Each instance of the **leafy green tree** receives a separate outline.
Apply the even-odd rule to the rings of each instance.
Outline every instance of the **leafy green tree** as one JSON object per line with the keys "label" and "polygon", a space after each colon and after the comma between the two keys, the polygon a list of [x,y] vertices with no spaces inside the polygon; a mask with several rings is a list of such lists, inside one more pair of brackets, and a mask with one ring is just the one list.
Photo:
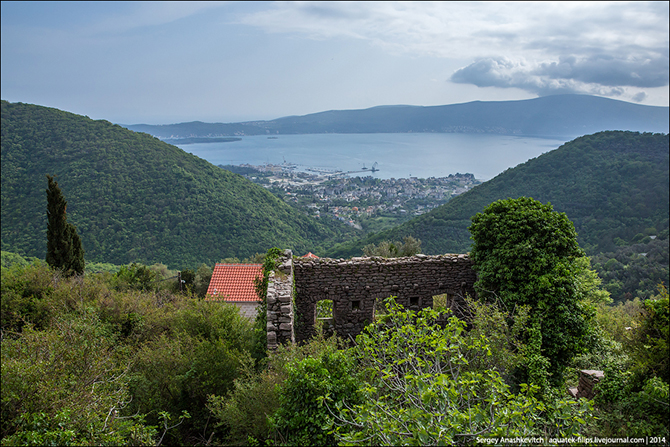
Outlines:
{"label": "leafy green tree", "polygon": [[275,441],[279,441],[284,445],[308,446],[335,445],[336,439],[330,428],[338,414],[327,407],[325,399],[330,402],[346,402],[357,405],[360,401],[359,380],[355,372],[355,360],[336,337],[323,338],[323,333],[317,333],[317,337],[311,340],[309,346],[303,347],[288,361],[283,365],[284,381],[278,388],[278,399],[279,407],[270,419],[270,425],[275,429]]}
{"label": "leafy green tree", "polygon": [[212,426],[208,421],[209,412],[206,407],[208,395],[226,395],[233,387],[233,382],[251,361],[250,353],[253,341],[250,322],[239,314],[239,309],[232,304],[191,299],[178,294],[184,305],[177,307],[175,302],[168,304],[160,317],[146,318],[142,325],[159,325],[164,331],[141,344],[136,352],[129,374],[129,390],[134,399],[128,406],[128,413],[146,414],[146,421],[152,425],[162,424],[159,411],[166,411],[175,416],[187,412],[191,417],[166,435],[166,444],[175,445],[206,443],[211,433]]}
{"label": "leafy green tree", "polygon": [[[473,242],[471,254],[478,277],[475,287],[481,299],[499,298],[508,308],[521,305],[531,306],[531,321],[527,335],[535,341],[530,346],[540,339],[540,353],[548,362],[546,370],[549,379],[555,386],[562,383],[562,373],[569,360],[584,349],[594,311],[592,306],[583,299],[588,287],[580,286],[579,278],[583,278],[584,266],[577,261],[585,255],[577,241],[577,235],[573,224],[564,213],[555,212],[550,204],[543,204],[531,198],[523,197],[517,199],[497,200],[473,217],[469,228]],[[535,374],[530,368],[521,373],[520,381],[526,381],[529,376]]]}
{"label": "leafy green tree", "polygon": [[1,257],[2,269],[8,269],[15,265],[22,266],[26,266],[36,261],[40,261],[38,258],[28,257],[27,258],[15,253],[5,251],[1,251]]}
{"label": "leafy green tree", "polygon": [[649,299],[644,302],[644,311],[641,315],[641,323],[633,341],[633,357],[636,363],[635,367],[637,375],[645,379],[649,377],[660,377],[666,384],[670,383],[670,339],[669,335],[670,329],[670,316],[668,292],[667,288],[662,284],[658,286],[659,294],[653,299]]}
{"label": "leafy green tree", "polygon": [[47,247],[46,262],[52,267],[63,271],[65,275],[83,274],[85,266],[83,250],[81,240],[74,226],[67,221],[66,211],[67,203],[58,185],[51,176],[47,175],[48,182],[47,197]]}
{"label": "leafy green tree", "polygon": [[234,380],[234,388],[226,396],[209,395],[207,406],[218,421],[215,427],[222,427],[227,441],[230,445],[254,445],[253,441],[262,442],[272,438],[272,428],[269,424],[268,415],[273,413],[279,408],[278,395],[278,389],[284,378],[283,372],[279,372],[273,369],[264,369],[258,375],[251,364],[243,370],[240,378]]}
{"label": "leafy green tree", "polygon": [[114,274],[114,278],[116,281],[117,288],[122,290],[127,288],[139,290],[147,290],[151,284],[157,280],[159,276],[157,272],[144,265],[133,263],[129,266],[123,266]]}
{"label": "leafy green tree", "polygon": [[180,277],[183,282],[184,282],[184,285],[191,287],[194,285],[196,275],[194,271],[190,269],[185,269],[180,272]]}
{"label": "leafy green tree", "polygon": [[201,264],[198,268],[196,272],[194,283],[194,292],[197,296],[201,297],[205,297],[213,272],[213,268],[206,264]]}
{"label": "leafy green tree", "polygon": [[478,437],[519,436],[572,436],[579,433],[590,414],[590,405],[583,400],[559,399],[553,402],[544,402],[536,398],[537,386],[522,385],[520,394],[513,394],[497,370],[479,368],[485,358],[492,355],[487,337],[467,337],[465,322],[451,316],[444,327],[437,325],[438,312],[427,307],[419,312],[406,311],[391,298],[387,302],[388,314],[367,327],[357,338],[354,353],[364,373],[364,396],[361,404],[337,403],[326,395],[323,400],[340,411],[336,423],[336,434],[345,444],[380,445],[436,445],[475,444]]}

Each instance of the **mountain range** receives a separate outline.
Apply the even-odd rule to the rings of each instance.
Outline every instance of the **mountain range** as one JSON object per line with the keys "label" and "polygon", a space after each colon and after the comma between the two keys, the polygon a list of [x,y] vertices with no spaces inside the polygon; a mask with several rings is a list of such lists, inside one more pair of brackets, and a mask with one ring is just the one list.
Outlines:
{"label": "mountain range", "polygon": [[290,116],[268,121],[256,121],[237,123],[214,123],[194,122],[160,125],[135,124],[122,126],[135,131],[148,133],[161,139],[171,139],[255,135],[331,133],[397,133],[420,132],[463,133],[479,133],[570,138],[606,130],[623,130],[668,133],[670,119],[669,108],[634,104],[622,101],[587,95],[555,95],[520,101],[477,101],[468,103],[426,107],[405,105],[381,106],[358,110],[334,110],[300,116]]}

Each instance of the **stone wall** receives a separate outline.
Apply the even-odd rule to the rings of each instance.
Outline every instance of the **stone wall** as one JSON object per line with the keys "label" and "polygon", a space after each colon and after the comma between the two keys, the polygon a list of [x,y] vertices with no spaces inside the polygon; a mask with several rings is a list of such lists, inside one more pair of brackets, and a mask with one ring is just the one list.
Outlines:
{"label": "stone wall", "polygon": [[295,284],[295,341],[300,342],[308,340],[314,333],[316,303],[321,300],[333,300],[332,328],[343,338],[355,338],[374,317],[375,306],[389,296],[397,296],[397,302],[407,308],[416,309],[433,306],[433,296],[447,294],[449,307],[458,308],[466,293],[475,297],[474,285],[476,275],[472,268],[472,261],[464,254],[434,256],[420,255],[401,258],[383,258],[379,257],[343,259],[294,259],[292,268]]}
{"label": "stone wall", "polygon": [[589,399],[591,399],[596,395],[594,387],[598,383],[603,379],[604,375],[603,371],[595,370],[581,370],[579,376],[578,391],[575,396],[577,398],[583,397]]}
{"label": "stone wall", "polygon": [[293,283],[294,279],[292,254],[291,250],[285,250],[279,260],[279,266],[277,270],[269,274],[267,297],[267,337],[268,349],[275,350],[278,344],[295,343],[294,324],[293,297]]}

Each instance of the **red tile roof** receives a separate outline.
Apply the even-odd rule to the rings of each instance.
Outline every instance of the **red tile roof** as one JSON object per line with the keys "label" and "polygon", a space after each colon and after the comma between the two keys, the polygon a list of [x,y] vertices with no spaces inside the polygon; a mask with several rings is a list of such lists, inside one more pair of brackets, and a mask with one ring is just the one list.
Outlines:
{"label": "red tile roof", "polygon": [[310,252],[306,253],[308,254],[301,256],[304,258],[310,258],[319,259],[319,257]]}
{"label": "red tile roof", "polygon": [[262,276],[262,264],[223,264],[217,263],[214,269],[207,293],[207,299],[213,300],[234,301],[257,301],[258,297],[255,292],[254,287],[254,278]]}

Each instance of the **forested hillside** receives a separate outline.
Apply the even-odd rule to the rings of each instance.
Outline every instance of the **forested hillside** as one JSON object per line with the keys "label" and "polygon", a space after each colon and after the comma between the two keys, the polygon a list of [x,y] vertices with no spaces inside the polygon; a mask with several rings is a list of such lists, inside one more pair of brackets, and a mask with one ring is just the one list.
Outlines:
{"label": "forested hillside", "polygon": [[[494,178],[453,199],[446,204],[391,230],[376,234],[356,243],[343,244],[329,251],[331,256],[346,256],[359,255],[364,245],[385,240],[400,240],[408,234],[420,239],[425,253],[430,254],[468,252],[471,243],[468,228],[471,217],[495,200],[525,196],[532,197],[544,203],[551,202],[557,211],[564,212],[574,223],[578,233],[580,244],[591,257],[605,252],[621,259],[613,267],[623,271],[623,258],[622,247],[633,246],[627,253],[646,265],[643,269],[656,275],[649,285],[652,290],[655,283],[666,278],[668,261],[669,141],[668,135],[614,131],[609,131],[581,137],[563,145],[557,149],[506,171]],[[646,236],[648,247],[638,245]],[[630,278],[637,285],[641,277]],[[641,253],[645,253],[646,259],[639,260]],[[608,259],[598,259],[604,265]],[[665,268],[656,269],[655,263]]]}
{"label": "forested hillside", "polygon": [[316,251],[335,240],[337,231],[299,213],[259,186],[146,134],[136,133],[105,121],[97,121],[55,109],[26,104],[2,102],[2,249],[28,256],[44,257],[46,249],[46,174],[55,175],[68,203],[68,220],[74,224],[83,242],[86,260],[122,264],[134,261],[146,263],[163,262],[172,268],[194,266],[200,263],[213,263],[227,257],[246,257],[274,246],[292,248],[297,252]]}

